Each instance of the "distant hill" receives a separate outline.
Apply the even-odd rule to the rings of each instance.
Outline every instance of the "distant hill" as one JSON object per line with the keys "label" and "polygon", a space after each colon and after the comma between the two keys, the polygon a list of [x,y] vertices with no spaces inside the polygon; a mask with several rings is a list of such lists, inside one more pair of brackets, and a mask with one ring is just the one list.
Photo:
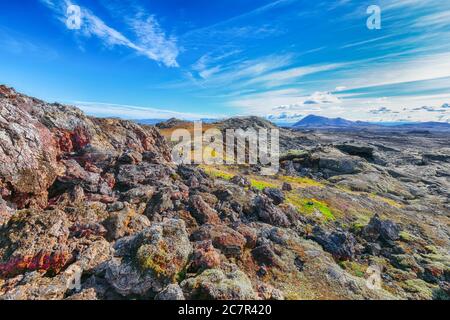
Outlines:
{"label": "distant hill", "polygon": [[347,128],[352,129],[359,129],[402,130],[419,130],[442,131],[450,131],[450,124],[445,122],[421,122],[399,123],[391,122],[375,123],[360,121],[352,121],[341,118],[329,118],[321,116],[309,115],[293,125],[292,128],[308,128],[312,129],[317,128],[338,128],[343,129]]}
{"label": "distant hill", "polygon": [[399,127],[409,129],[414,129],[418,128],[423,129],[428,129],[435,130],[437,129],[450,130],[450,123],[444,122],[419,122],[415,123],[406,123],[396,126]]}
{"label": "distant hill", "polygon": [[166,119],[138,119],[133,121],[139,124],[146,125],[155,125],[162,122],[166,121]]}
{"label": "distant hill", "polygon": [[329,118],[321,116],[309,115],[304,118],[298,122],[293,125],[293,127],[342,127],[365,126],[370,126],[371,124],[367,122],[363,122],[359,121],[355,122],[341,118]]}
{"label": "distant hill", "polygon": [[[170,127],[173,127],[178,121],[179,123],[178,124],[190,122],[193,122],[190,120],[184,120],[173,118],[169,118],[171,119],[140,119],[132,120],[135,122],[142,125],[158,125],[158,127],[162,127],[166,125]],[[212,123],[218,121],[218,119],[203,118],[198,121],[200,121],[204,123]]]}
{"label": "distant hill", "polygon": [[244,117],[232,117],[216,123],[220,126],[225,129],[245,129],[249,128],[260,129],[273,129],[277,127],[276,125],[268,120],[261,117],[255,116],[250,116]]}

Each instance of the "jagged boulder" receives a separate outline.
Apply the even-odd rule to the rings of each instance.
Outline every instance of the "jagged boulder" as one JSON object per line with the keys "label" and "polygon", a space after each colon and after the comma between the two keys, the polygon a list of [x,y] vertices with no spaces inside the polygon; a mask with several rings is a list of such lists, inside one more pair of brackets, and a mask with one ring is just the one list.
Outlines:
{"label": "jagged boulder", "polygon": [[158,293],[169,284],[175,282],[177,276],[185,267],[192,249],[185,227],[184,221],[180,220],[169,219],[161,223],[155,224],[132,237],[122,239],[116,243],[116,257],[109,261],[106,271],[106,279],[115,290],[120,294],[124,296],[135,295],[145,295],[152,292]]}
{"label": "jagged boulder", "polygon": [[175,172],[172,168],[165,165],[144,162],[137,165],[124,165],[120,166],[118,172],[116,176],[117,187],[122,190],[125,191],[145,185],[156,185],[166,183],[168,184],[170,178]]}
{"label": "jagged boulder", "polygon": [[[59,150],[50,130],[31,115],[27,109],[28,104],[33,104],[33,99],[18,96],[13,90],[1,86],[0,94],[0,184],[4,185],[9,194],[7,198],[17,204],[20,209],[34,204],[41,207],[46,206],[47,196],[47,190],[53,183],[61,169],[57,161]],[[16,104],[11,103],[13,99],[17,99]]]}
{"label": "jagged boulder", "polygon": [[211,240],[215,248],[220,249],[223,254],[230,257],[237,257],[241,255],[246,244],[246,240],[243,235],[236,231],[224,225],[217,225],[205,224],[192,234],[191,239],[195,241],[200,241]]}
{"label": "jagged boulder", "polygon": [[291,224],[287,216],[280,208],[276,206],[267,197],[259,196],[254,199],[254,209],[257,216],[260,220],[271,225],[283,227],[287,227]]}
{"label": "jagged boulder", "polygon": [[201,195],[194,195],[190,197],[189,201],[191,212],[192,214],[199,224],[204,224],[208,223],[213,224],[217,224],[221,222],[221,221],[216,211],[207,203],[204,200]]}
{"label": "jagged boulder", "polygon": [[183,291],[188,299],[224,300],[252,300],[257,299],[257,295],[253,289],[251,282],[247,275],[232,265],[231,270],[225,271],[218,269],[210,269],[206,270],[196,277],[185,280],[181,284]]}
{"label": "jagged boulder", "polygon": [[284,202],[285,198],[284,194],[280,189],[274,188],[264,188],[263,191],[263,193],[269,197],[273,201],[275,205],[278,205]]}
{"label": "jagged boulder", "polygon": [[233,177],[232,177],[230,181],[230,182],[235,184],[241,187],[251,187],[251,182],[248,180],[249,179],[243,176],[237,175]]}
{"label": "jagged boulder", "polygon": [[312,239],[317,242],[327,251],[331,253],[335,259],[342,260],[346,260],[354,258],[355,253],[356,249],[356,240],[352,234],[348,232],[341,231],[327,232],[319,227],[315,227],[313,231]]}
{"label": "jagged boulder", "polygon": [[178,284],[171,284],[168,286],[160,292],[155,296],[155,300],[185,300],[185,298],[183,292],[181,288]]}
{"label": "jagged boulder", "polygon": [[60,274],[54,277],[45,277],[37,271],[28,273],[23,276],[20,276],[16,279],[14,279],[15,284],[13,288],[1,296],[1,289],[0,292],[0,300],[60,300],[64,299],[65,295],[73,289],[72,285],[76,282],[80,271],[77,266],[72,268],[69,268]]}
{"label": "jagged boulder", "polygon": [[381,220],[378,214],[372,217],[368,225],[362,230],[362,234],[365,239],[371,242],[375,242],[379,240],[383,241],[387,243],[392,243],[400,238],[399,232],[401,231],[400,227],[392,221],[388,220]]}
{"label": "jagged boulder", "polygon": [[221,256],[217,249],[215,249],[213,245],[211,240],[204,241],[195,242],[190,264],[189,271],[196,272],[200,270],[211,269],[218,267],[221,263]]}
{"label": "jagged boulder", "polygon": [[[56,187],[60,189],[71,184],[82,184],[91,194],[92,199],[111,202],[111,189],[116,184],[111,175],[101,175],[104,170],[113,165],[120,154],[119,162],[135,164],[143,160],[145,152],[146,161],[155,164],[166,164],[171,161],[170,150],[164,139],[154,127],[141,126],[133,122],[116,119],[97,119],[86,116],[79,109],[55,103],[51,104],[19,94],[10,88],[0,85],[0,147],[3,151],[0,155],[0,185],[3,199],[13,202],[19,209],[32,206],[46,208],[48,190],[59,176],[62,180]],[[159,180],[143,168],[139,168],[134,174],[132,168],[124,168],[121,177],[129,178],[128,185],[136,186],[151,176],[152,181]],[[59,160],[67,155],[74,158],[65,162]],[[66,190],[58,190],[57,196]],[[78,168],[74,161],[78,163]]]}
{"label": "jagged boulder", "polygon": [[129,207],[126,207],[120,211],[111,213],[111,214],[103,223],[106,228],[108,232],[106,238],[112,240],[116,240],[137,233],[150,226],[151,224],[148,218],[144,215],[136,213],[134,209]]}
{"label": "jagged boulder", "polygon": [[4,201],[0,195],[0,227],[8,222],[12,215],[13,215],[14,211],[8,204],[5,200]]}
{"label": "jagged boulder", "polygon": [[57,210],[50,211],[28,210],[18,212],[5,226],[0,229],[0,277],[10,277],[32,271],[38,271],[58,273],[70,262],[76,258],[74,256],[76,245],[75,241],[69,239],[70,235],[69,229],[71,225],[64,212]]}

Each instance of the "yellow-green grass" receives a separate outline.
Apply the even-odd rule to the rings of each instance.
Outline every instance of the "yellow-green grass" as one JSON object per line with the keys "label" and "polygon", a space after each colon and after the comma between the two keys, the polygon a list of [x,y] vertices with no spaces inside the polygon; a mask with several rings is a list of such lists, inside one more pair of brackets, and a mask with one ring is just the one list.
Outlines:
{"label": "yellow-green grass", "polygon": [[291,184],[297,187],[305,188],[306,187],[324,187],[324,184],[309,178],[303,177],[282,176],[278,177],[282,182],[286,182]]}
{"label": "yellow-green grass", "polygon": [[366,273],[368,267],[365,265],[357,262],[351,261],[342,261],[338,263],[343,269],[348,271],[352,274],[358,277],[364,277]]}
{"label": "yellow-green grass", "polygon": [[231,180],[234,176],[235,175],[231,173],[224,170],[223,170],[210,166],[203,165],[199,167],[201,167],[205,172],[207,175],[213,178],[217,178],[225,180]]}
{"label": "yellow-green grass", "polygon": [[[280,176],[266,177],[256,176],[247,176],[250,180],[252,187],[256,188],[261,190],[267,187],[272,188],[281,188],[283,182],[286,182],[292,184],[294,188],[321,187],[325,185],[321,183],[309,178],[300,177]],[[200,165],[200,167],[210,176],[214,178],[218,178],[226,180],[230,180],[234,175],[239,174],[239,172],[235,172],[232,167],[225,169],[225,166]]]}
{"label": "yellow-green grass", "polygon": [[304,198],[296,194],[291,192],[286,197],[287,202],[291,204],[296,208],[298,212],[302,214],[306,214],[310,215],[316,213],[320,213],[326,221],[331,220],[335,220],[335,217],[332,211],[325,202],[312,198]]}
{"label": "yellow-green grass", "polygon": [[399,209],[403,207],[404,206],[400,203],[392,199],[381,196],[374,193],[370,193],[369,196],[369,198],[374,199],[372,200],[380,201],[387,204],[392,207],[394,207]]}
{"label": "yellow-green grass", "polygon": [[250,179],[251,186],[259,190],[263,190],[265,188],[276,188],[279,187],[275,184],[265,181],[253,179]]}

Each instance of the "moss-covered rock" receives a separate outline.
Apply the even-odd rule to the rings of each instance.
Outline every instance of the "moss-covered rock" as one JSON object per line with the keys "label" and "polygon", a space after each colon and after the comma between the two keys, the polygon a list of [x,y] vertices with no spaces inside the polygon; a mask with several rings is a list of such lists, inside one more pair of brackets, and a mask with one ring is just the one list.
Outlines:
{"label": "moss-covered rock", "polygon": [[218,269],[210,269],[206,270],[197,277],[188,279],[182,282],[181,285],[185,294],[189,299],[226,300],[243,300],[256,299],[257,295],[253,289],[251,281],[246,274],[239,270],[238,270],[236,266],[230,266],[230,270],[225,271]]}
{"label": "moss-covered rock", "polygon": [[133,294],[144,295],[149,291],[158,292],[163,289],[166,285],[177,281],[177,277],[185,268],[192,250],[183,220],[169,219],[144,230],[133,237],[127,238],[116,243],[116,254],[117,258],[112,259],[109,263],[106,275],[108,281],[115,290],[121,295],[128,296]]}

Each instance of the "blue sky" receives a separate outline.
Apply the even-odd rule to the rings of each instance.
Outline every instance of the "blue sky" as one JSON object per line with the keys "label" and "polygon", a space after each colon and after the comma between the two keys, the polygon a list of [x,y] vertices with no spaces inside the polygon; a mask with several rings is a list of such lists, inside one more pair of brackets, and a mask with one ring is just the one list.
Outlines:
{"label": "blue sky", "polygon": [[[221,117],[235,115],[261,115],[277,121],[295,121],[308,114],[372,121],[450,121],[450,0],[371,0],[367,1],[255,0],[156,0],[148,1],[126,0],[26,0],[22,1],[2,1],[0,13],[0,82],[14,87],[18,90],[46,100],[75,104],[91,115],[114,116],[133,119],[178,117],[187,118]],[[366,11],[371,4],[381,7],[381,30],[369,30],[365,24],[369,16]],[[79,31],[66,27],[68,5],[78,5],[81,9],[81,25]]]}

